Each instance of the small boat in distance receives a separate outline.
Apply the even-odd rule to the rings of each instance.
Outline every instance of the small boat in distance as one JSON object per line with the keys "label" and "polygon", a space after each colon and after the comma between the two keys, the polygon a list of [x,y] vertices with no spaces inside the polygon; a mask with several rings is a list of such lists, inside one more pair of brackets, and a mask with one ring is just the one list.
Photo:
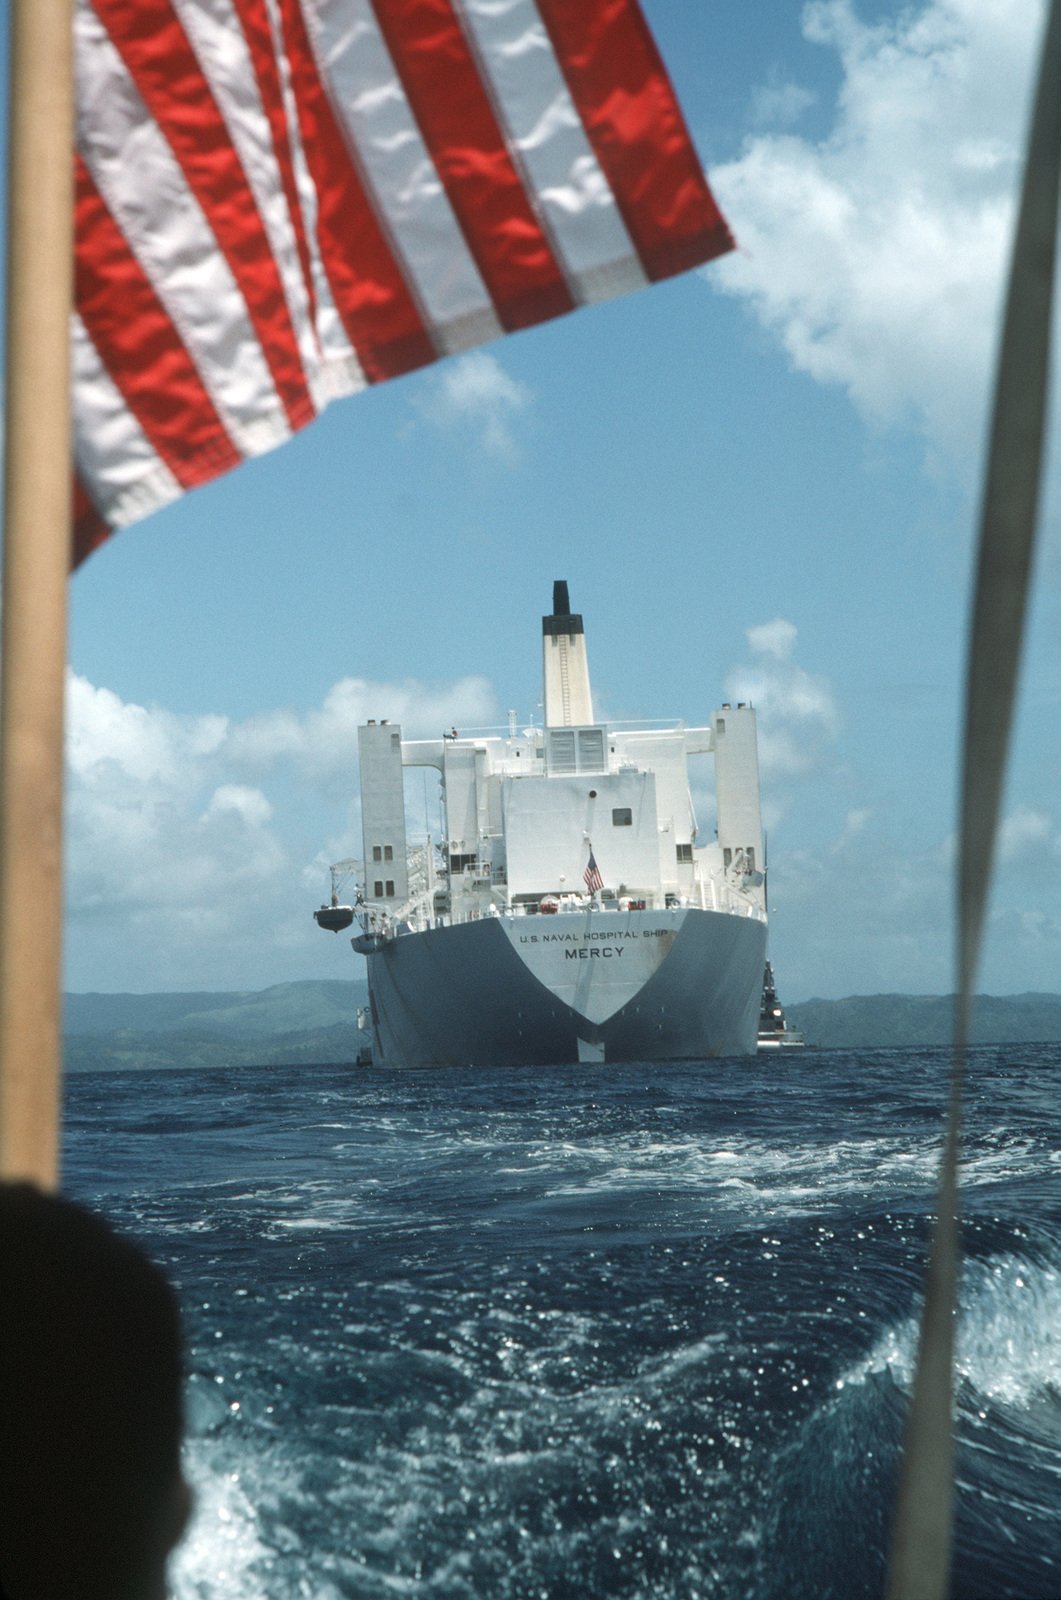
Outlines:
{"label": "small boat in distance", "polygon": [[806,1040],[800,1031],[789,1026],[778,997],[771,963],[767,960],[765,968],[758,1031],[758,1051],[806,1047]]}
{"label": "small boat in distance", "polygon": [[[609,723],[594,718],[582,616],[571,612],[566,581],[554,584],[553,612],[542,619],[544,725],[521,727],[512,711],[506,727],[409,742],[389,720],[370,721],[359,729],[363,857],[353,904],[324,907],[314,915],[326,929],[351,911],[360,929],[351,944],[367,961],[372,1059],[380,1065],[531,1065],[708,1058],[755,1053],[767,930],[755,712],[750,704],[723,705],[699,728],[679,722]],[[415,845],[407,839],[404,768],[434,768],[441,784],[444,838]],[[689,758],[713,755],[717,810],[714,835],[702,840],[689,786]]]}

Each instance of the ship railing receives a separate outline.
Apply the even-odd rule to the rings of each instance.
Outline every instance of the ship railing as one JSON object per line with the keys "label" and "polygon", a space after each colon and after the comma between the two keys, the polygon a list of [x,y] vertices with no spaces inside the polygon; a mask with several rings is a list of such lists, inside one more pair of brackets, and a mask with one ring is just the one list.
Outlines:
{"label": "ship railing", "polygon": [[399,924],[413,931],[420,931],[426,927],[430,927],[434,908],[434,890],[425,887],[414,893],[388,916],[395,933],[399,932]]}
{"label": "ship railing", "polygon": [[505,904],[505,915],[516,916],[548,914],[562,915],[580,913],[590,910],[605,915],[632,910],[651,910],[659,908],[663,897],[652,890],[624,890],[621,896],[610,895],[596,899],[588,894],[546,892],[531,902],[520,900]]}
{"label": "ship railing", "polygon": [[462,885],[475,890],[495,884],[502,885],[507,884],[507,868],[501,864],[495,865],[488,861],[477,861],[463,867],[458,872],[450,871],[447,875],[452,887],[456,888]]}
{"label": "ship railing", "polygon": [[724,912],[733,915],[740,915],[765,920],[765,911],[760,900],[725,872],[702,872],[698,870],[694,878],[693,895],[689,899],[697,899],[701,909]]}
{"label": "ship railing", "polygon": [[357,912],[357,919],[362,935],[372,939],[385,940],[393,938],[396,932],[394,920],[386,909],[367,906]]}
{"label": "ship railing", "polygon": [[[499,914],[514,916],[584,913],[588,908],[604,915],[632,910],[682,909],[690,906],[765,921],[765,911],[759,898],[723,872],[696,874],[693,883],[676,890],[623,888],[623,894],[596,898],[587,894],[544,892],[536,902],[508,901],[505,869],[491,870],[489,864],[480,864],[450,876],[450,888],[458,892],[451,900],[448,912],[438,914],[434,892],[445,887],[444,879],[431,890],[423,887],[392,911],[375,910],[362,918],[365,931],[389,938],[406,931],[423,931],[436,926],[460,924]],[[462,886],[468,891],[466,898],[458,893]]]}
{"label": "ship railing", "polygon": [[[423,931],[437,926],[458,924],[484,916],[497,914],[504,908],[497,898],[500,891],[502,900],[508,874],[504,867],[493,868],[490,863],[477,863],[457,872],[438,870],[433,888],[422,881],[412,886],[415,891],[393,912],[393,923],[404,925],[395,931]],[[436,910],[435,895],[440,891],[450,893],[450,909],[442,914]],[[460,905],[462,889],[475,898],[469,906]],[[487,891],[492,898],[486,902],[480,897]]]}
{"label": "ship railing", "polygon": [[[515,729],[508,724],[475,726],[461,729],[457,735],[457,742],[466,742],[484,738],[496,737],[525,739],[536,736],[542,737],[549,731],[546,727],[531,720],[521,725],[518,718]],[[648,732],[683,730],[687,725],[685,719],[665,718],[640,718],[605,722],[605,728],[619,730],[642,730]],[[448,732],[444,737],[449,741],[452,737]]]}

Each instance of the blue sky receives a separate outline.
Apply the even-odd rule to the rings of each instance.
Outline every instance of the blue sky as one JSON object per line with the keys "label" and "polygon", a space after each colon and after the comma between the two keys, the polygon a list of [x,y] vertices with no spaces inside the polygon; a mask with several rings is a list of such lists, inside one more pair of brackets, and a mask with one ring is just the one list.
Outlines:
{"label": "blue sky", "polygon": [[[539,621],[561,576],[586,620],[593,688],[606,715],[702,718],[723,699],[751,698],[759,709],[773,909],[771,947],[783,998],[950,989],[957,744],[975,507],[996,316],[1041,8],[1024,0],[931,0],[919,5],[648,0],[644,7],[671,69],[695,139],[742,248],[711,268],[513,338],[339,404],[290,444],[119,535],[75,576],[71,590],[66,988],[77,990],[255,988],[297,977],[361,975],[361,962],[310,920],[327,887],[327,861],[357,853],[356,725],[367,716],[391,716],[413,736],[533,715],[539,703]],[[1058,451],[1057,420],[996,889],[980,986],[992,992],[1061,989]]]}

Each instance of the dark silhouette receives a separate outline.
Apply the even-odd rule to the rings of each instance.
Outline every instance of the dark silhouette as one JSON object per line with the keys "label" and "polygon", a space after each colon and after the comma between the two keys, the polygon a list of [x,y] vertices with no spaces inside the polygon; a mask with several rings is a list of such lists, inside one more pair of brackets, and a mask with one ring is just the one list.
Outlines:
{"label": "dark silhouette", "polygon": [[164,1600],[166,1559],[185,1526],[190,1498],[180,1472],[182,1362],[179,1315],[175,1296],[161,1272],[133,1245],[83,1208],[25,1185],[1,1184],[0,1189],[0,1588],[10,1600]]}

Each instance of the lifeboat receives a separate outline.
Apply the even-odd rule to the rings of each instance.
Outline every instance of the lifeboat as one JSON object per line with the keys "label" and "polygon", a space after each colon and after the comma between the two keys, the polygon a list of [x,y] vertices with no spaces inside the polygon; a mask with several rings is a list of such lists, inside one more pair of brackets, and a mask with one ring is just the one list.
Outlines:
{"label": "lifeboat", "polygon": [[336,933],[344,930],[350,926],[354,919],[354,910],[351,905],[323,905],[313,913],[314,919],[322,929]]}

